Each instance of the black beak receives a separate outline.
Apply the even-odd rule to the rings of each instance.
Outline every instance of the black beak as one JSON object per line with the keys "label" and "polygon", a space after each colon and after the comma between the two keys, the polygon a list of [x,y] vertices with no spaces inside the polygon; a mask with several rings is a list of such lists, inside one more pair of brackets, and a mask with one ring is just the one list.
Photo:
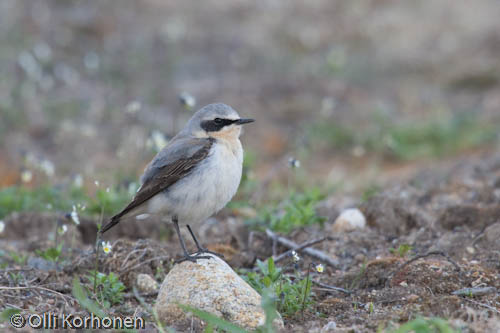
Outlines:
{"label": "black beak", "polygon": [[245,119],[246,118],[242,118],[237,120],[234,123],[238,125],[241,125],[254,122],[256,120],[247,118]]}

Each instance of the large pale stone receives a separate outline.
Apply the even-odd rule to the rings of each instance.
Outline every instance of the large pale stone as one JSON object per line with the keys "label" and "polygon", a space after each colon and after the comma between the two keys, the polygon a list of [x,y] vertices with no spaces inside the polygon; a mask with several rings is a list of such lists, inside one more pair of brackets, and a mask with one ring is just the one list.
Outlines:
{"label": "large pale stone", "polygon": [[[195,263],[187,261],[175,265],[165,278],[160,290],[155,307],[160,319],[168,325],[180,328],[189,326],[192,318],[176,305],[182,304],[206,311],[247,329],[254,329],[263,324],[265,319],[264,313],[261,307],[261,296],[232,270],[230,266],[218,257],[208,254],[212,259],[200,259]],[[281,319],[277,326],[283,326]]]}

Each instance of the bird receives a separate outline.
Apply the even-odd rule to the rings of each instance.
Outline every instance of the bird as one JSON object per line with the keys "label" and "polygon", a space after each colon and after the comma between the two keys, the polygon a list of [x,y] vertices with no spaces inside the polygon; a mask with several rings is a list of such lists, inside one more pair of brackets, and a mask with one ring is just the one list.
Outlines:
{"label": "bird", "polygon": [[[172,222],[181,246],[184,256],[176,262],[188,260],[194,262],[199,259],[209,259],[204,253],[214,253],[201,246],[190,226],[199,224],[223,208],[230,201],[237,191],[242,177],[243,151],[240,136],[243,124],[253,123],[255,119],[243,118],[230,106],[222,103],[216,103],[207,105],[195,112],[182,130],[170,140],[168,144],[156,155],[146,167],[140,179],[141,185],[130,203],[122,210],[111,218],[100,230],[100,236],[125,218],[132,217],[140,218],[144,214],[161,216],[163,220]],[[199,251],[193,254],[189,254],[184,240],[180,233],[179,222],[185,224]]]}

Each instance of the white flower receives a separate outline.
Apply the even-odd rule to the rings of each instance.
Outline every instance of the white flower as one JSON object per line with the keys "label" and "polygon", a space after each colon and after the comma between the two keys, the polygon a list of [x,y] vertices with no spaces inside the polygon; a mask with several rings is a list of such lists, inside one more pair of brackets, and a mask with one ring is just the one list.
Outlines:
{"label": "white flower", "polygon": [[0,220],[0,233],[4,233],[3,232],[5,229],[5,224],[3,220]]}
{"label": "white flower", "polygon": [[158,152],[168,144],[168,141],[163,134],[159,131],[156,130],[152,132],[151,137],[147,139],[146,145],[148,148],[152,148],[156,151]]}
{"label": "white flower", "polygon": [[54,164],[51,161],[47,160],[43,160],[40,164],[39,168],[49,177],[50,177],[54,176],[55,170]]}
{"label": "white flower", "polygon": [[112,250],[112,246],[108,240],[108,242],[102,241],[102,245],[103,251],[105,254],[109,254]]}
{"label": "white flower", "polygon": [[301,165],[300,160],[294,159],[296,158],[291,157],[290,159],[289,157],[288,163],[290,168],[300,168]]}
{"label": "white flower", "polygon": [[293,262],[296,262],[300,261],[300,258],[296,251],[292,251],[291,253]]}
{"label": "white flower", "polygon": [[76,209],[75,205],[73,205],[73,209],[70,215],[71,217],[71,218],[75,224],[79,225],[80,223],[79,217]]}
{"label": "white flower", "polygon": [[66,224],[64,224],[58,229],[58,233],[61,235],[63,235],[67,232],[68,228]]}
{"label": "white flower", "polygon": [[81,174],[77,174],[75,177],[73,182],[75,187],[80,188],[83,186],[83,178]]}
{"label": "white flower", "polygon": [[107,194],[108,193],[110,192],[110,188],[108,186],[106,189]]}
{"label": "white flower", "polygon": [[21,179],[23,183],[28,183],[32,181],[33,175],[31,171],[27,170],[26,170],[21,173]]}
{"label": "white flower", "polygon": [[186,92],[182,92],[179,96],[179,99],[182,106],[188,110],[191,110],[196,104],[196,99],[190,94]]}
{"label": "white flower", "polygon": [[131,101],[126,107],[126,112],[132,114],[137,112],[141,110],[142,106],[142,104],[138,101]]}
{"label": "white flower", "polygon": [[99,187],[100,184],[98,180],[95,180],[94,183],[96,187]]}
{"label": "white flower", "polygon": [[319,273],[323,273],[324,269],[324,266],[321,264],[319,264],[315,266],[315,270]]}

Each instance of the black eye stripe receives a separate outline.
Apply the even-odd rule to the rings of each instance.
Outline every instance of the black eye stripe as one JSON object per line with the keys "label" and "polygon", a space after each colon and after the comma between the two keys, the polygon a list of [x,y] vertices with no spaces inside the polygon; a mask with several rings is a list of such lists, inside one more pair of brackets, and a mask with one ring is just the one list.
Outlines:
{"label": "black eye stripe", "polygon": [[209,132],[218,131],[224,127],[232,124],[236,122],[238,120],[224,119],[220,118],[216,118],[213,120],[208,120],[202,121],[201,126],[205,131]]}

